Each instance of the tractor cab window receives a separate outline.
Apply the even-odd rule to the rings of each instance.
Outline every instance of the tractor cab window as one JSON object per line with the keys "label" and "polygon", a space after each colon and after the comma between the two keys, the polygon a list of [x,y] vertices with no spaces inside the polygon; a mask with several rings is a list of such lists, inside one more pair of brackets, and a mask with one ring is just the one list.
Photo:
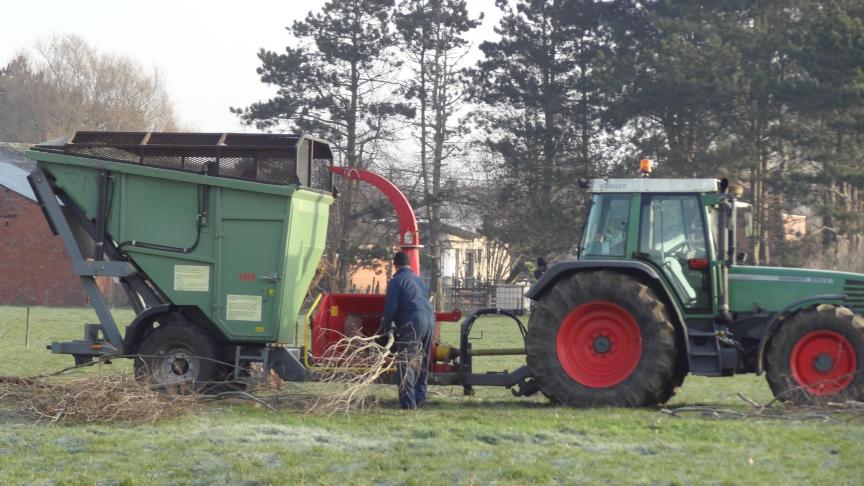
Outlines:
{"label": "tractor cab window", "polygon": [[613,256],[624,257],[627,237],[630,195],[624,194],[598,194],[593,197],[588,219],[581,243],[580,254],[584,256]]}
{"label": "tractor cab window", "polygon": [[685,306],[702,308],[710,307],[710,290],[709,286],[706,235],[703,219],[702,207],[696,195],[656,195],[643,198],[640,230],[639,253],[654,262],[664,272]]}

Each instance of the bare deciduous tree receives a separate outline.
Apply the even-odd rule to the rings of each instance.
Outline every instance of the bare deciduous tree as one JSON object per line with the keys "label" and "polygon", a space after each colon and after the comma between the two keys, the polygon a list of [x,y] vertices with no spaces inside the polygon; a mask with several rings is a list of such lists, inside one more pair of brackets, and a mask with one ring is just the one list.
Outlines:
{"label": "bare deciduous tree", "polygon": [[50,38],[37,44],[32,54],[20,54],[0,72],[0,135],[7,141],[33,142],[69,134],[77,130],[141,131],[172,130],[177,128],[172,103],[164,87],[158,69],[150,73],[138,63],[126,57],[99,52],[79,36],[65,35]]}
{"label": "bare deciduous tree", "polygon": [[442,208],[445,202],[445,191],[442,185],[448,159],[459,150],[459,143],[454,143],[460,134],[451,119],[457,110],[464,105],[464,93],[461,87],[461,62],[470,48],[465,34],[479,25],[480,21],[469,17],[466,2],[462,0],[403,0],[395,16],[395,23],[401,38],[401,48],[411,74],[406,84],[406,97],[411,100],[419,115],[416,119],[416,138],[418,142],[423,201],[429,224],[427,233],[432,263],[429,267],[430,286],[437,307],[441,310],[444,300],[444,292],[441,274]]}

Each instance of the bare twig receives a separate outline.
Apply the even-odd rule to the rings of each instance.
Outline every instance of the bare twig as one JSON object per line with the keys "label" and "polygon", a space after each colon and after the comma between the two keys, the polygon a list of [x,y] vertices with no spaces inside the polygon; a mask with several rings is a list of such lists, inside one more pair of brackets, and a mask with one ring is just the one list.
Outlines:
{"label": "bare twig", "polygon": [[748,397],[741,392],[737,392],[737,396],[742,400],[749,404],[755,408],[760,409],[760,410],[765,408],[764,406],[753,400]]}
{"label": "bare twig", "polygon": [[395,368],[397,357],[392,353],[393,337],[389,338],[387,344],[383,346],[376,342],[377,336],[368,337],[354,336],[344,338],[329,348],[325,354],[319,361],[319,365],[315,370],[318,380],[326,385],[325,389],[335,389],[335,391],[322,392],[309,408],[307,412],[331,414],[337,412],[364,411],[373,408],[377,403],[377,399],[373,393],[373,386]]}
{"label": "bare twig", "polygon": [[673,416],[678,417],[688,414],[698,414],[703,417],[716,418],[791,420],[801,421],[806,420],[816,420],[837,423],[847,423],[864,417],[864,402],[849,400],[842,402],[828,402],[817,405],[794,405],[776,397],[764,405],[738,391],[737,396],[751,407],[750,409],[736,410],[727,408],[708,406],[684,406],[661,409],[661,412]]}

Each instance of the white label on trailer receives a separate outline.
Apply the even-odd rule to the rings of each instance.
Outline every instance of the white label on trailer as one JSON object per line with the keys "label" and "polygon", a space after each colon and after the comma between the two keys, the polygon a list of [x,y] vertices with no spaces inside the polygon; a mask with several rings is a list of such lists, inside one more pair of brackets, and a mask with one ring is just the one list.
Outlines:
{"label": "white label on trailer", "polygon": [[227,294],[226,320],[260,322],[262,310],[262,297],[258,295],[237,295]]}
{"label": "white label on trailer", "polygon": [[209,266],[185,265],[174,265],[174,291],[187,291],[204,292],[209,291],[209,286],[210,270]]}

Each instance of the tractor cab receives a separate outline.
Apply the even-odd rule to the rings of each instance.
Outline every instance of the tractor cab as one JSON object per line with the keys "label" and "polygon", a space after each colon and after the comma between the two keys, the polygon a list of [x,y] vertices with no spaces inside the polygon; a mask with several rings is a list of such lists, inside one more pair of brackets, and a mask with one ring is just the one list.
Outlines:
{"label": "tractor cab", "polygon": [[590,181],[588,189],[592,194],[591,204],[579,251],[579,259],[606,259],[641,260],[662,272],[683,308],[710,311],[715,305],[712,292],[711,263],[722,258],[718,250],[721,219],[718,203],[722,182],[714,179],[697,179],[687,180],[635,178],[631,179],[603,179]]}

